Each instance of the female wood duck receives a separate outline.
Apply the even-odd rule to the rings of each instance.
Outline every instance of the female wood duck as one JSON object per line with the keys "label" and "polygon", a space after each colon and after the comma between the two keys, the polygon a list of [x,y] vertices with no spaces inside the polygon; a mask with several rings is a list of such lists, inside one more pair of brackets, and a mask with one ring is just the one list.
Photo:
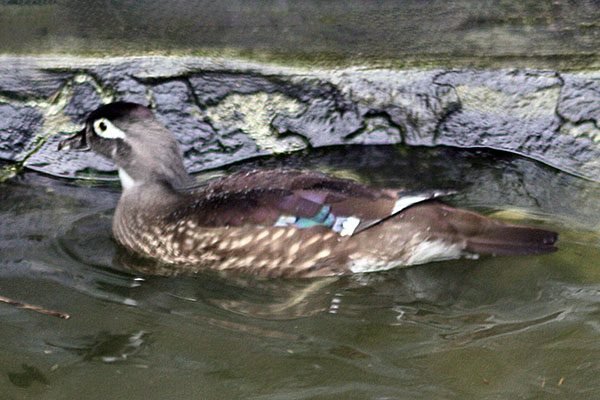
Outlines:
{"label": "female wood duck", "polygon": [[155,118],[148,108],[134,103],[116,102],[102,106],[90,114],[82,131],[60,143],[59,149],[91,149],[116,162],[123,189],[113,220],[113,233],[117,242],[134,253],[169,264],[188,265],[272,276],[313,277],[383,270],[464,256],[548,253],[555,250],[556,233],[541,229],[505,224],[466,210],[455,209],[436,200],[442,192],[414,193],[370,187],[353,181],[334,178],[321,173],[280,170],[256,170],[234,174],[201,187],[189,188],[194,183],[184,167],[178,144],[173,134]]}

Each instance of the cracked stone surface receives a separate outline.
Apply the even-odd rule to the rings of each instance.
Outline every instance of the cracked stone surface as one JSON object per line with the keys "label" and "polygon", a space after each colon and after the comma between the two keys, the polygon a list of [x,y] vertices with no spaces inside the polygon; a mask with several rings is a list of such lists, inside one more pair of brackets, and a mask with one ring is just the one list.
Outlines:
{"label": "cracked stone surface", "polygon": [[150,57],[99,59],[86,58],[0,57],[0,157],[10,161],[21,161],[33,150],[36,138],[43,137],[47,142],[26,161],[28,167],[50,174],[67,177],[86,176],[114,179],[115,166],[92,153],[56,152],[56,145],[65,135],[78,129],[88,113],[103,103],[118,100],[134,101],[152,107],[157,117],[175,133],[181,143],[186,163],[190,171],[198,171],[257,156],[332,145],[369,144],[445,145],[460,147],[488,147],[522,154],[542,161],[561,169],[596,180],[600,180],[600,73],[562,73],[551,71],[507,70],[479,71],[466,70],[400,71],[384,69],[351,68],[340,70],[303,69],[225,59],[182,57]]}
{"label": "cracked stone surface", "polygon": [[283,153],[306,148],[304,141],[297,137],[278,137],[277,133],[270,127],[270,122],[279,112],[288,115],[299,115],[305,108],[301,104],[278,93],[271,94],[260,92],[250,95],[233,94],[224,99],[217,105],[207,110],[207,117],[212,121],[216,129],[221,132],[234,131],[238,130],[253,139],[257,147],[257,152],[269,154]]}
{"label": "cracked stone surface", "polygon": [[33,107],[25,105],[0,104],[0,157],[11,159],[13,155],[20,153],[27,148],[28,144],[40,130],[43,122],[43,116],[41,112]]}

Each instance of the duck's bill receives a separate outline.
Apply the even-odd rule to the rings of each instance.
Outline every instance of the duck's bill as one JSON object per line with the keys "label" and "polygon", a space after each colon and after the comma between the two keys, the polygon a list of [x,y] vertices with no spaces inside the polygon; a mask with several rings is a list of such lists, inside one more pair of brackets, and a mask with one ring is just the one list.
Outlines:
{"label": "duck's bill", "polygon": [[74,135],[66,139],[59,142],[57,150],[59,151],[64,150],[79,150],[84,151],[89,149],[84,128],[80,131]]}

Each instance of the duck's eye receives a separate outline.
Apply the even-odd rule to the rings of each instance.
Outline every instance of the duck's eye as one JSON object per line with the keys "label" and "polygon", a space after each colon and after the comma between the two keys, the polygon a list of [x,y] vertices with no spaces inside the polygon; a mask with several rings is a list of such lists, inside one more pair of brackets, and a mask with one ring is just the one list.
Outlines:
{"label": "duck's eye", "polygon": [[118,128],[107,119],[106,118],[102,118],[95,121],[93,125],[95,133],[99,136],[106,139],[115,139],[119,138],[121,139],[125,139],[125,135],[123,131]]}

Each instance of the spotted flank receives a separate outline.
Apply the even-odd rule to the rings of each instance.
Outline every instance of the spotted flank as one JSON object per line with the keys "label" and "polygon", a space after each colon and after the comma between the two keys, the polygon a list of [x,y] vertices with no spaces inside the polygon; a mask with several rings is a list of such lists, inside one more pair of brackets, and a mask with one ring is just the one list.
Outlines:
{"label": "spotted flank", "polygon": [[317,226],[324,226],[329,227],[333,231],[340,234],[340,236],[351,236],[359,225],[361,221],[359,218],[353,216],[347,217],[337,217],[331,213],[331,207],[326,205],[321,208],[317,214],[309,218],[303,218],[286,215],[280,216],[273,226],[281,227],[290,226],[302,229]]}

